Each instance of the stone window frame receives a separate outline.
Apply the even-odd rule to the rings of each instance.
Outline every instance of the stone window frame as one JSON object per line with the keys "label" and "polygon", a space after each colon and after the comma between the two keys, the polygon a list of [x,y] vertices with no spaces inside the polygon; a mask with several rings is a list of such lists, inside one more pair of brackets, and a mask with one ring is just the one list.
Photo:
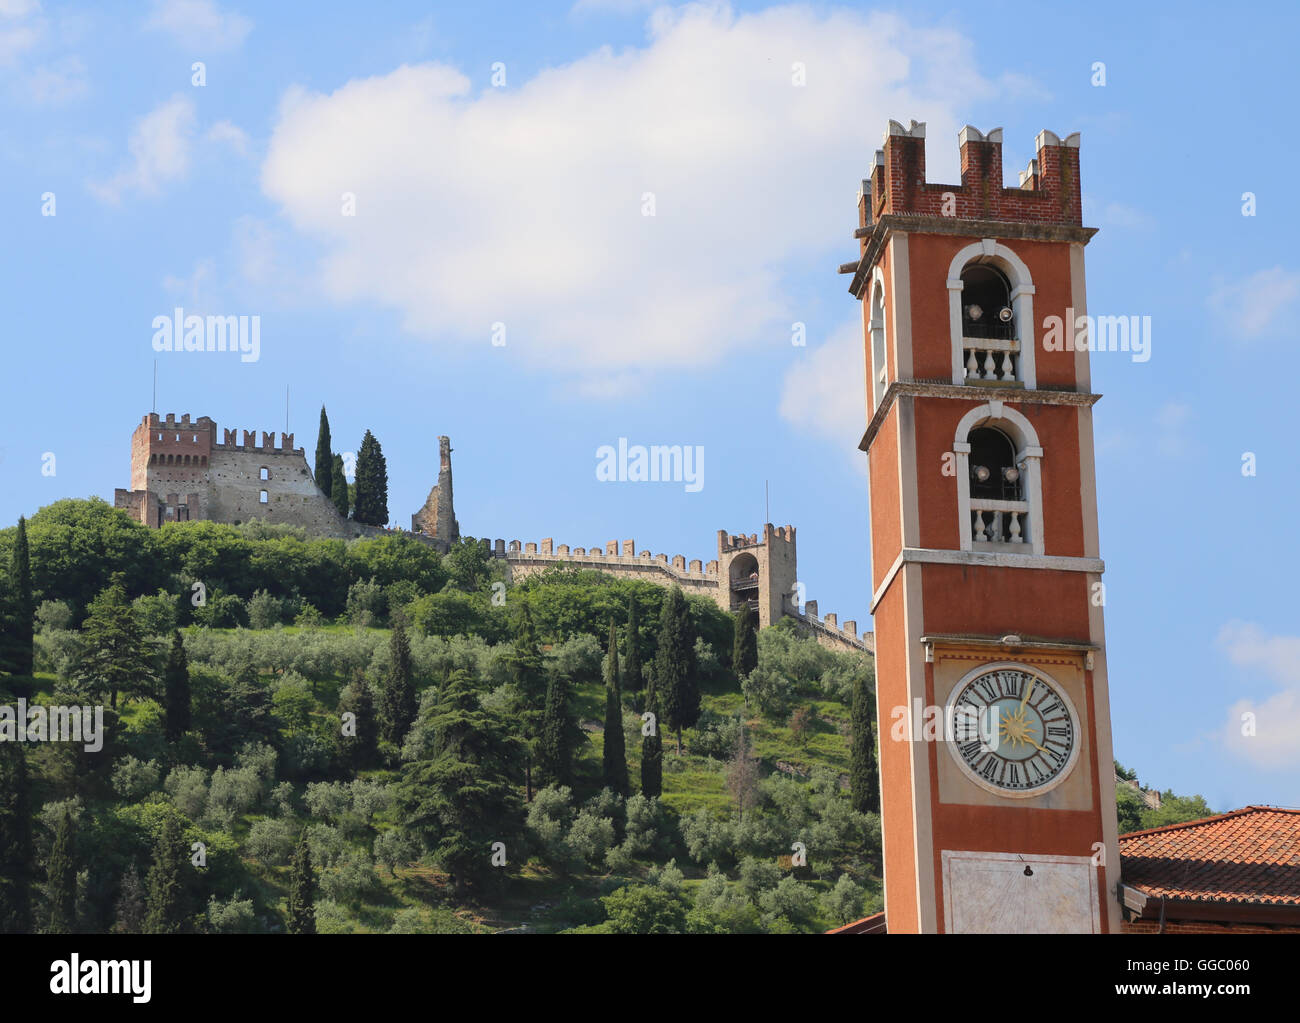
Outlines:
{"label": "stone window frame", "polygon": [[259,479],[262,481],[270,481],[271,477],[270,474],[270,470],[268,466],[261,466],[259,469]]}
{"label": "stone window frame", "polygon": [[[953,444],[957,476],[960,551],[991,550],[1001,553],[1044,556],[1045,548],[1040,462],[1043,456],[1043,450],[1034,426],[1022,413],[998,400],[982,403],[968,411],[957,424]],[[972,518],[969,457],[971,448],[968,438],[973,429],[992,426],[1007,435],[1014,446],[1016,463],[1024,465],[1021,481],[1024,498],[1029,507],[1025,532],[1021,543],[985,542],[977,549],[972,536]]]}
{"label": "stone window frame", "polygon": [[964,285],[960,275],[970,263],[986,263],[1000,270],[1010,282],[1010,298],[1019,346],[1018,379],[1026,389],[1036,389],[1036,371],[1035,360],[1036,338],[1033,304],[1035,288],[1028,266],[1012,249],[994,239],[987,238],[966,246],[957,252],[950,264],[947,281],[949,297],[950,333],[952,356],[952,379],[954,384],[964,385],[966,381],[962,323],[961,297]]}
{"label": "stone window frame", "polygon": [[259,504],[269,504],[269,491],[265,490],[259,490]]}
{"label": "stone window frame", "polygon": [[888,366],[885,290],[884,276],[880,266],[873,268],[872,282],[864,312],[866,319],[866,332],[870,341],[869,348],[870,358],[868,387],[873,399],[872,410],[879,407],[889,383]]}

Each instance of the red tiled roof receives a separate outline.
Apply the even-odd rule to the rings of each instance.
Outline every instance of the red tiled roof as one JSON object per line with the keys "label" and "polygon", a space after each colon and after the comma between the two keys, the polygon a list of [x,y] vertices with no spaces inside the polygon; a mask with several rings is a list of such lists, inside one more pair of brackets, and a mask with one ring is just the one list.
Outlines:
{"label": "red tiled roof", "polygon": [[886,933],[885,916],[884,911],[880,912],[859,920],[828,931],[827,934],[879,934]]}
{"label": "red tiled roof", "polygon": [[1287,906],[1300,906],[1300,810],[1266,806],[1252,806],[1206,819],[1119,835],[1123,882],[1152,897],[1201,902]]}

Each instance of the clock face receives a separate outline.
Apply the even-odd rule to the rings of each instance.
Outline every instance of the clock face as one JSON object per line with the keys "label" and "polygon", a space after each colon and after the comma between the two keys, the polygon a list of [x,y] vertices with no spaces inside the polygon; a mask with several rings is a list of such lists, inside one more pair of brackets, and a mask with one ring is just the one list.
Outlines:
{"label": "clock face", "polygon": [[1061,687],[1040,672],[1020,664],[995,664],[976,670],[958,685],[950,698],[948,710],[953,740],[947,745],[965,774],[983,788],[1007,796],[1027,796],[1041,793],[1062,782],[1078,757],[1078,720],[1072,703]]}

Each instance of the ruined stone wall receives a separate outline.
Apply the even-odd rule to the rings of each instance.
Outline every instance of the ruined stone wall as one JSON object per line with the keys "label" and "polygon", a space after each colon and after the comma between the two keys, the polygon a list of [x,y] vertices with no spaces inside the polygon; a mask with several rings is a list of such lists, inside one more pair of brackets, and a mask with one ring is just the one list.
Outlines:
{"label": "ruined stone wall", "polygon": [[[301,526],[318,535],[333,537],[347,537],[357,534],[354,525],[341,517],[330,499],[318,489],[307,464],[304,449],[276,449],[268,447],[229,447],[220,444],[212,452],[208,480],[201,501],[199,518],[234,524],[256,519]],[[260,498],[264,490],[268,499],[264,504]],[[269,478],[260,478],[264,468]]]}
{"label": "ruined stone wall", "polygon": [[412,531],[438,538],[440,549],[446,550],[450,544],[459,539],[459,526],[454,511],[450,440],[445,436],[438,436],[440,465],[437,485],[432,488],[422,508],[413,515],[411,521]]}

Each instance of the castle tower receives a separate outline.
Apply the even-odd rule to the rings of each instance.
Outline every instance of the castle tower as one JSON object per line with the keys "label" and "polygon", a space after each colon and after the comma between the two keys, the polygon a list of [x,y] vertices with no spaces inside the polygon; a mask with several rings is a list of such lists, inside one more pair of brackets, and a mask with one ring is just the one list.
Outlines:
{"label": "castle tower", "polygon": [[1081,226],[1078,137],[1042,132],[1019,188],[1003,187],[1000,128],[985,135],[968,126],[960,133],[961,185],[926,183],[924,124],[892,122],[858,201],[859,261],[841,267],[863,307],[867,427],[860,446],[868,457],[886,917],[889,932],[1119,932],[1118,853],[1098,538],[1089,353],[1060,341],[1086,312],[1084,248],[1096,230]]}
{"label": "castle tower", "polygon": [[133,433],[131,453],[131,490],[139,495],[131,506],[133,516],[151,526],[158,526],[166,522],[200,517],[203,495],[209,476],[209,463],[215,442],[216,424],[207,416],[191,421],[189,413],[178,418],[170,413],[164,419],[154,412],[144,417]]}
{"label": "castle tower", "polygon": [[432,488],[423,507],[412,516],[412,530],[434,536],[440,541],[444,550],[459,538],[459,528],[454,511],[450,439],[446,436],[438,436],[440,465],[437,485]]}
{"label": "castle tower", "polygon": [[762,535],[730,535],[724,530],[718,530],[718,602],[724,609],[734,611],[747,602],[754,613],[757,626],[763,628],[776,624],[784,613],[797,613],[795,601],[797,575],[795,527],[788,525],[778,528],[766,522]]}

